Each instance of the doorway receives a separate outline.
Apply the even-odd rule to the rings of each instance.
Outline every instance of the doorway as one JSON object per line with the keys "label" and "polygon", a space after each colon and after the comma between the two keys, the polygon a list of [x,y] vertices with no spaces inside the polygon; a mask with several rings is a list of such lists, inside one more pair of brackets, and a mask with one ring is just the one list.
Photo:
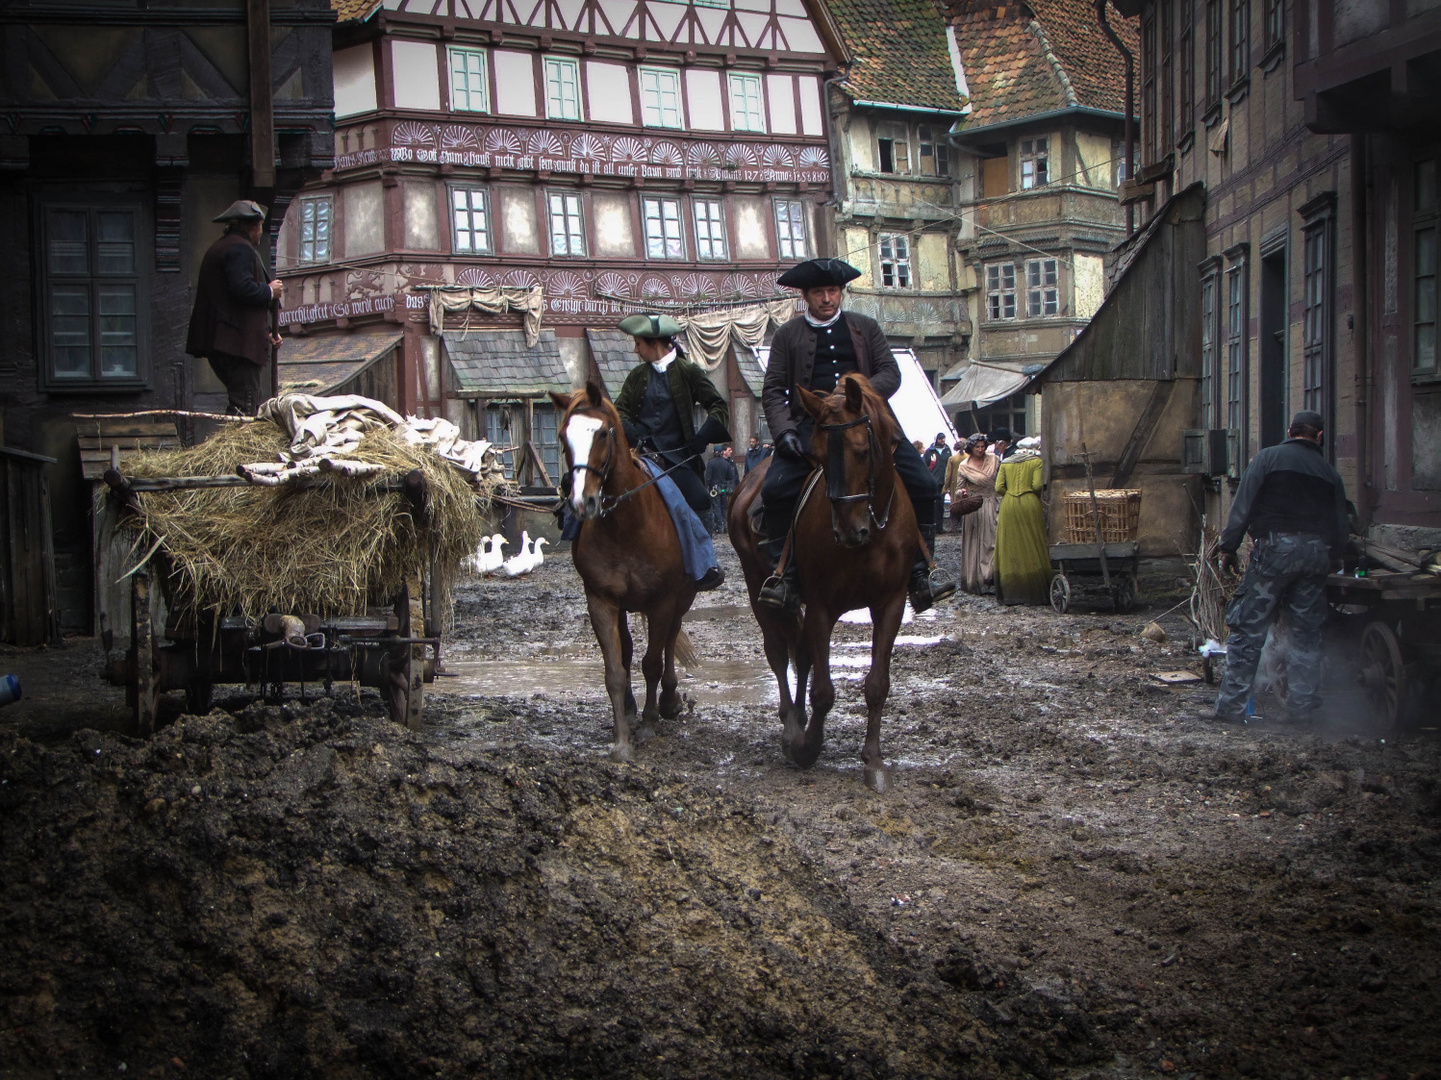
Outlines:
{"label": "doorway", "polygon": [[1286,338],[1287,324],[1285,247],[1281,248],[1261,258],[1259,349],[1259,434],[1262,447],[1276,445],[1286,438]]}

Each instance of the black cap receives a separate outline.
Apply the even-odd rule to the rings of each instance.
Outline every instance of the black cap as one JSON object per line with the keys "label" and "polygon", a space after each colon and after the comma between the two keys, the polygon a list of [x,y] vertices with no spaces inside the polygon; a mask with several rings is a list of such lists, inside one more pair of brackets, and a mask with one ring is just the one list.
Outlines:
{"label": "black cap", "polygon": [[843,287],[850,281],[862,275],[860,271],[845,261],[833,257],[809,260],[799,264],[786,272],[777,279],[778,284],[802,290],[831,285]]}
{"label": "black cap", "polygon": [[1312,410],[1302,410],[1295,413],[1291,422],[1292,427],[1303,425],[1319,431],[1324,430],[1324,420],[1320,413]]}
{"label": "black cap", "polygon": [[992,442],[1003,441],[1010,443],[1014,442],[1015,438],[1012,432],[1008,428],[1002,427],[991,431],[989,437]]}

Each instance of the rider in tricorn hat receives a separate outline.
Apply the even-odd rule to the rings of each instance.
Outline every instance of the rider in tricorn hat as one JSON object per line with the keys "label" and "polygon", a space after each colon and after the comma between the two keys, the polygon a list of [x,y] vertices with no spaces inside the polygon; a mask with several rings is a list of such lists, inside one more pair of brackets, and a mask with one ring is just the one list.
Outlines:
{"label": "rider in tricorn hat", "polygon": [[[861,272],[841,259],[812,259],[782,274],[777,283],[800,290],[808,310],[784,324],[774,335],[763,385],[762,404],[776,447],[762,489],[771,566],[778,562],[802,486],[812,467],[807,455],[814,423],[790,388],[798,385],[820,394],[831,393],[844,373],[858,372],[866,376],[882,398],[890,398],[901,386],[900,370],[879,324],[871,318],[841,309],[845,286]],[[895,467],[911,499],[922,537],[932,552],[935,544],[937,485],[913,444],[901,437],[894,450]],[[917,613],[955,592],[956,584],[918,551],[907,590]],[[800,594],[794,559],[789,561],[782,576],[769,578],[758,594],[757,602],[793,613],[799,610]]]}

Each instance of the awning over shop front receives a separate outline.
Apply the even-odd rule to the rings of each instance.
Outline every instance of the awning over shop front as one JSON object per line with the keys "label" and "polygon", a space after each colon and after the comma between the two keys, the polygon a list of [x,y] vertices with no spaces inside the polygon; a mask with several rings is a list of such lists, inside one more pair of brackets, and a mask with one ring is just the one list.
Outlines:
{"label": "awning over shop front", "polygon": [[286,337],[278,352],[281,392],[325,395],[333,393],[367,369],[389,355],[400,343],[403,332],[393,327],[311,334],[304,337]]}
{"label": "awning over shop front", "polygon": [[1025,388],[1035,376],[1045,369],[1046,364],[1032,361],[971,360],[962,372],[959,379],[941,398],[941,404],[949,408],[980,409],[1009,397]]}
{"label": "awning over shop front", "polygon": [[466,332],[446,331],[441,335],[446,353],[455,376],[458,396],[465,397],[504,398],[538,397],[551,391],[567,393],[572,389],[572,379],[563,362],[553,329],[541,331],[535,347],[527,346],[523,331],[476,330]]}
{"label": "awning over shop front", "polygon": [[739,370],[745,382],[756,398],[760,398],[762,392],[765,370],[764,365],[757,353],[751,349],[743,346],[736,348],[735,353]]}
{"label": "awning over shop front", "polygon": [[625,379],[640,361],[634,350],[635,339],[630,335],[617,329],[595,329],[587,328],[586,332],[590,347],[606,391],[613,398],[618,394]]}

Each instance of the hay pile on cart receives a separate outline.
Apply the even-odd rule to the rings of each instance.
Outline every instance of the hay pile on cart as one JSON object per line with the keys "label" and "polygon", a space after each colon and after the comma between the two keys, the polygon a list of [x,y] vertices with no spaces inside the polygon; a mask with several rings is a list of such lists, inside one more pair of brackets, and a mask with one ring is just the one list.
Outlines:
{"label": "hay pile on cart", "polygon": [[[491,500],[507,486],[497,454],[487,443],[462,441],[448,421],[408,419],[369,399],[289,396],[269,402],[258,419],[229,422],[212,437],[190,448],[142,452],[118,460],[105,474],[109,501],[133,535],[132,642],[122,670],[112,663],[111,678],[130,687],[140,730],[152,728],[157,694],[166,689],[187,689],[192,710],[204,709],[216,682],[259,684],[278,694],[284,683],[352,681],[382,688],[397,720],[418,725],[422,682],[432,679],[460,565],[491,526]],[[160,597],[151,598],[151,580],[160,585]]]}

